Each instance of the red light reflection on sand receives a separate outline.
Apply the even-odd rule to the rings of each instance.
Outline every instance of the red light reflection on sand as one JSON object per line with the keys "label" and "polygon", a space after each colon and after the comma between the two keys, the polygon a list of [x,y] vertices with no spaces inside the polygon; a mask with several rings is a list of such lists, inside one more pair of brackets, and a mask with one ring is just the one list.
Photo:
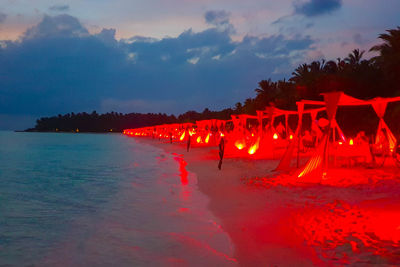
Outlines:
{"label": "red light reflection on sand", "polygon": [[382,263],[400,266],[400,200],[398,193],[398,179],[382,171],[363,169],[333,170],[328,180],[322,180],[323,184],[308,184],[302,183],[290,175],[279,175],[272,178],[260,177],[246,178],[242,179],[245,184],[258,187],[267,187],[269,192],[286,189],[290,195],[279,204],[279,211],[290,211],[285,218],[275,215],[283,229],[294,229],[293,238],[297,237],[314,250],[318,259],[330,265],[357,264],[371,265],[375,263]]}

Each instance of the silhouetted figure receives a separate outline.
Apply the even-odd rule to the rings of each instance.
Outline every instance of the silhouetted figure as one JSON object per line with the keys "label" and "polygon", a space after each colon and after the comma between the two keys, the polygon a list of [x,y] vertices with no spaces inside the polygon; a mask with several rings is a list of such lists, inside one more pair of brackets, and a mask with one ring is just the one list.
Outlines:
{"label": "silhouetted figure", "polygon": [[170,139],[170,144],[172,144],[172,133],[171,132],[169,133]]}
{"label": "silhouetted figure", "polygon": [[311,135],[311,133],[307,130],[306,130],[302,138],[303,147],[306,148],[310,148],[314,147],[315,143],[315,139],[313,135]]}
{"label": "silhouetted figure", "polygon": [[222,162],[224,154],[225,143],[224,138],[225,137],[222,137],[219,144],[219,155],[220,161],[219,159],[218,169],[221,170]]}
{"label": "silhouetted figure", "polygon": [[369,138],[366,136],[365,131],[360,131],[360,133],[359,131],[354,139],[354,144],[357,145],[362,145],[366,143],[369,144]]}

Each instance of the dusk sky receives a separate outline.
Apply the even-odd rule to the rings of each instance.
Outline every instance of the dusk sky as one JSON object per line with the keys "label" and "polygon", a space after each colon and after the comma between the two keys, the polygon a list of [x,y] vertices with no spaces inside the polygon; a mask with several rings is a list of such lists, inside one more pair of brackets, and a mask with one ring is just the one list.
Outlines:
{"label": "dusk sky", "polygon": [[103,112],[157,112],[178,114],[190,110],[202,111],[206,107],[215,110],[234,106],[236,102],[255,95],[254,90],[261,79],[289,78],[292,72],[299,64],[315,60],[343,58],[355,48],[366,50],[366,59],[374,55],[367,50],[379,42],[377,35],[400,25],[400,0],[394,0],[261,0],[246,1],[240,0],[113,0],[73,0],[69,1],[39,0],[0,0],[0,129],[22,129],[34,126],[36,118],[72,112],[92,111]]}

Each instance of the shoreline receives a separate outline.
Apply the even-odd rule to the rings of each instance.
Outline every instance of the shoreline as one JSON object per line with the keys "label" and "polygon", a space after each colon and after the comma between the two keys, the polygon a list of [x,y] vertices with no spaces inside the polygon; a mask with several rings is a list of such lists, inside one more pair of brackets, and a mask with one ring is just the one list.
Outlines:
{"label": "shoreline", "polygon": [[218,149],[209,147],[193,148],[186,152],[186,145],[165,143],[150,139],[136,139],[136,140],[162,149],[167,153],[181,154],[183,159],[187,162],[187,170],[196,174],[198,182],[197,186],[200,192],[207,196],[209,200],[208,207],[212,214],[220,220],[222,229],[228,234],[234,245],[234,256],[239,265],[252,266],[270,265],[275,264],[282,266],[288,257],[294,259],[297,266],[308,266],[313,265],[312,261],[303,258],[298,253],[297,249],[292,249],[283,244],[279,244],[279,236],[263,231],[264,227],[276,227],[275,219],[259,212],[264,209],[266,198],[261,189],[250,188],[243,183],[242,178],[247,177],[264,176],[272,171],[278,164],[280,160],[259,160],[228,158],[224,159],[221,170],[218,170]]}
{"label": "shoreline", "polygon": [[[288,266],[339,265],[357,263],[399,263],[399,259],[394,256],[387,258],[384,254],[380,255],[382,246],[390,252],[400,241],[400,233],[391,234],[389,238],[381,229],[393,227],[389,222],[400,217],[400,195],[400,177],[396,168],[370,169],[344,169],[338,173],[334,172],[336,177],[344,180],[343,185],[321,184],[270,184],[275,178],[258,178],[278,176],[271,171],[278,165],[279,160],[245,159],[225,158],[222,165],[222,170],[218,170],[218,149],[209,147],[195,148],[186,153],[186,145],[165,143],[156,140],[139,138],[135,140],[163,149],[167,153],[181,154],[183,159],[187,162],[187,170],[196,174],[198,183],[197,188],[209,198],[208,209],[220,220],[222,229],[228,234],[234,245],[234,257],[241,266]],[[360,183],[345,184],[356,176],[364,177]],[[372,243],[368,231],[377,234]],[[380,219],[374,222],[369,219],[371,215]],[[263,184],[262,180],[267,180],[268,184]],[[392,214],[388,217],[388,211]],[[394,225],[393,231],[397,231]]]}

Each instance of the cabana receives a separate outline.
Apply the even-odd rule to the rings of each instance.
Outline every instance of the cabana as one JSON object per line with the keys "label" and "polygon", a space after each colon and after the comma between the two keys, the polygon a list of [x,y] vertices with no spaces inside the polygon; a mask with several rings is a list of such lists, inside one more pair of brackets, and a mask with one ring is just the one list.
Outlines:
{"label": "cabana", "polygon": [[191,136],[193,136],[194,142],[192,142],[192,146],[217,146],[221,137],[225,131],[227,121],[223,120],[213,119],[209,119],[211,120],[206,120],[196,121],[196,125],[197,127],[195,133]]}
{"label": "cabana", "polygon": [[[379,145],[382,141],[383,138],[387,138],[389,148],[392,153],[394,151],[397,141],[393,134],[383,119],[386,109],[387,103],[391,102],[400,101],[400,97],[386,98],[376,98],[369,100],[361,100],[347,95],[342,92],[323,93],[324,101],[303,100],[298,103],[298,108],[299,114],[304,113],[304,105],[324,106],[326,109],[328,124],[322,141],[319,145],[314,154],[300,171],[297,176],[303,181],[312,182],[318,182],[327,176],[329,155],[330,151],[330,136],[335,143],[336,130],[343,142],[347,143],[344,136],[337,124],[336,119],[336,113],[338,106],[362,106],[371,105],[375,111],[379,118],[379,123],[375,140],[375,144]],[[288,169],[291,161],[293,149],[289,149],[282,159],[277,169],[282,170]],[[299,118],[299,124],[296,132],[296,136],[298,139],[299,131],[299,127],[301,127],[301,121]],[[353,145],[351,141],[348,145]]]}
{"label": "cabana", "polygon": [[[285,110],[274,107],[267,107],[265,110],[257,111],[257,116],[244,114],[236,115],[232,115],[232,119],[234,126],[233,132],[229,134],[228,140],[227,151],[228,157],[243,157],[264,158],[275,158],[280,156],[286,149],[293,136],[289,129],[289,116],[298,116],[299,112],[294,110]],[[318,112],[325,110],[324,106],[323,108],[312,109],[302,112],[301,116],[308,113],[310,114],[313,122],[311,128],[318,133],[319,137],[322,133],[315,122],[316,117]],[[275,125],[276,121],[280,116],[284,116],[284,126],[280,123],[276,128]],[[252,126],[249,122],[253,122]]]}
{"label": "cabana", "polygon": [[[225,150],[227,157],[242,157],[254,154],[257,150],[259,145],[260,139],[258,135],[257,129],[254,125],[258,122],[257,116],[245,114],[240,114],[238,115],[231,115],[233,126],[233,131],[227,134],[227,139],[228,141]],[[247,122],[253,121],[255,124],[253,125]]]}
{"label": "cabana", "polygon": [[263,121],[266,117],[268,120],[268,122],[266,126],[268,131],[273,132],[271,133],[281,132],[277,130],[279,129],[275,129],[274,125],[275,119],[281,116],[284,116],[284,121],[285,125],[284,127],[285,137],[289,137],[289,130],[288,119],[290,115],[297,115],[297,111],[288,110],[284,110],[274,107],[267,107],[266,109],[261,111],[257,111],[257,117],[259,122],[260,128],[259,127],[260,135],[264,134],[263,133]]}
{"label": "cabana", "polygon": [[[285,110],[274,107],[268,107],[262,111],[257,111],[257,116],[260,124],[259,131],[259,135],[261,138],[260,153],[264,154],[264,157],[269,157],[276,158],[276,156],[282,156],[282,153],[287,149],[290,144],[294,144],[293,140],[294,136],[289,127],[289,116],[295,116],[301,118],[300,122],[301,124],[302,118],[305,114],[310,114],[311,120],[311,127],[310,131],[315,132],[315,137],[323,135],[316,122],[316,118],[318,113],[325,110],[325,108],[319,108],[306,110],[301,112],[293,110]],[[285,127],[280,123],[276,126],[276,121],[283,116]],[[263,120],[268,118],[267,125],[263,128]],[[314,141],[318,142],[318,138]],[[297,134],[300,135],[300,130]],[[301,130],[301,127],[297,128]]]}

